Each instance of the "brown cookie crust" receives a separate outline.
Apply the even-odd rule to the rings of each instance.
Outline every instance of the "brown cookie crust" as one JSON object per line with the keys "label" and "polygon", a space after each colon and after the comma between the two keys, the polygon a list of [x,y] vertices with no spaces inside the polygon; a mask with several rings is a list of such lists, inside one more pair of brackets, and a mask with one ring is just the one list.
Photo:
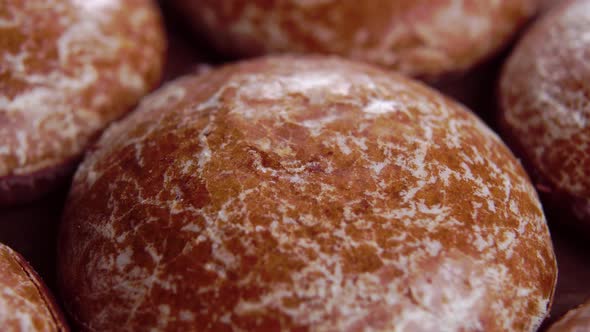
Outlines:
{"label": "brown cookie crust", "polygon": [[158,83],[161,75],[165,45],[160,15],[152,0],[108,0],[102,1],[58,0],[54,1],[28,0],[24,1],[9,1],[0,7],[0,175],[4,187],[13,179],[52,169],[80,155],[89,140],[104,128],[106,124],[124,114],[145,94]]}
{"label": "brown cookie crust", "polygon": [[505,66],[500,85],[502,120],[505,128],[534,170],[545,189],[552,194],[554,200],[567,204],[568,208],[580,218],[590,222],[590,84],[590,68],[587,64],[590,57],[590,39],[586,37],[590,32],[590,0],[577,0],[564,3],[534,25],[518,45]]}
{"label": "brown cookie crust", "polygon": [[346,0],[288,0],[284,1],[244,0],[219,1],[215,0],[175,0],[171,2],[176,5],[200,33],[206,35],[217,49],[226,54],[241,56],[248,56],[282,52],[335,54],[384,66],[412,76],[433,80],[451,73],[464,72],[499,50],[536,11],[539,5],[538,0],[501,0],[497,1],[479,0],[376,0],[368,1]]}
{"label": "brown cookie crust", "polygon": [[3,331],[53,331],[60,332],[69,331],[64,318],[49,291],[37,274],[21,256],[8,247],[0,243],[0,325]]}
{"label": "brown cookie crust", "polygon": [[11,206],[18,204],[22,204],[36,200],[70,179],[80,161],[80,157],[77,157],[57,165],[33,172],[28,174],[20,175],[7,175],[0,178],[0,208]]}
{"label": "brown cookie crust", "polygon": [[70,313],[85,330],[145,329],[217,331],[244,330],[344,331],[408,329],[412,330],[531,331],[538,327],[550,307],[556,279],[555,258],[540,202],[521,166],[495,134],[466,109],[416,82],[369,66],[332,58],[295,56],[265,58],[222,67],[200,75],[177,79],[144,100],[137,111],[108,129],[76,173],[61,227],[59,266],[61,287]]}

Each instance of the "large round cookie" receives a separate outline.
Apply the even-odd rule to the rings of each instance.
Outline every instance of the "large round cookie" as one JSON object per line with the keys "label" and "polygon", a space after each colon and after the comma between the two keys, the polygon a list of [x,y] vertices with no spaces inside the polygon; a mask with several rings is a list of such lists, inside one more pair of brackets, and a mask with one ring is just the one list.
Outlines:
{"label": "large round cookie", "polygon": [[355,331],[359,330],[466,331],[531,331],[537,328],[549,309],[556,278],[555,259],[544,215],[535,192],[521,166],[495,134],[466,109],[418,83],[365,65],[332,58],[310,57],[278,57],[245,62],[178,79],[145,99],[135,113],[108,129],[75,175],[60,231],[59,268],[64,299],[73,318],[84,330],[193,330],[197,331],[266,330]]}

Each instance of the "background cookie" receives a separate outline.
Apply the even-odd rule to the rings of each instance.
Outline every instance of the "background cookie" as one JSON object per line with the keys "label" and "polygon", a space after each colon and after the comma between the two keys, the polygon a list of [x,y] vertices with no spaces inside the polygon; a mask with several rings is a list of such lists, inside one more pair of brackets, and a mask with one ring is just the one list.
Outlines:
{"label": "background cookie", "polygon": [[68,174],[87,144],[108,123],[126,112],[160,80],[165,48],[165,43],[158,9],[151,0],[120,0],[98,1],[60,0],[51,1],[37,0],[5,0],[0,7],[0,118],[0,206],[32,199],[52,188],[62,175]]}
{"label": "background cookie", "polygon": [[335,54],[380,65],[411,75],[432,80],[449,73],[463,72],[493,54],[510,39],[515,33],[537,10],[539,0],[502,0],[498,1],[478,0],[422,0],[416,1],[394,0],[361,1],[351,0],[318,0],[256,1],[232,0],[227,1],[207,0],[175,0],[171,1],[195,28],[201,34],[209,37],[210,42],[223,54],[235,56],[247,56],[283,52]]}
{"label": "background cookie", "polygon": [[549,194],[554,203],[566,206],[579,218],[585,221],[586,227],[590,226],[590,84],[590,68],[587,63],[590,58],[590,41],[587,37],[590,33],[590,1],[584,0],[568,1],[551,12],[535,24],[524,36],[507,62],[502,76],[500,89],[502,113],[502,121],[507,135],[528,163],[538,183],[538,189]]}
{"label": "background cookie", "polygon": [[60,311],[46,287],[35,272],[21,256],[8,247],[0,243],[0,325],[3,331],[69,331],[66,323]]}

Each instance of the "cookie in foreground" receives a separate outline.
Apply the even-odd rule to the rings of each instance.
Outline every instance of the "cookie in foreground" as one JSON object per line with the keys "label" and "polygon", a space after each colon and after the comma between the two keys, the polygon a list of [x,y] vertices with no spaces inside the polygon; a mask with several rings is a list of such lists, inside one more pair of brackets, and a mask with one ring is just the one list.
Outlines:
{"label": "cookie in foreground", "polygon": [[255,330],[402,330],[531,331],[538,327],[550,308],[556,279],[556,262],[543,211],[534,189],[522,167],[498,137],[467,109],[417,82],[371,66],[334,58],[288,56],[263,58],[219,67],[201,75],[178,78],[142,101],[135,113],[108,128],[76,173],[61,225],[58,269],[66,308],[82,330],[143,330],[147,329],[212,331]]}

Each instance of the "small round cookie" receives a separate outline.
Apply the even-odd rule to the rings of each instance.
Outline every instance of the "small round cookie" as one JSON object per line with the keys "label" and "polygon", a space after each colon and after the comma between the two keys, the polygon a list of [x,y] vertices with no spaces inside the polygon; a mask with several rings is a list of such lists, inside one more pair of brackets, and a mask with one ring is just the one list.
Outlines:
{"label": "small round cookie", "polygon": [[263,58],[217,68],[197,76],[188,76],[170,83],[142,101],[138,110],[106,131],[76,173],[60,230],[58,271],[66,307],[82,330],[259,331],[297,330],[322,331],[399,330],[422,331],[531,331],[538,327],[550,307],[556,279],[556,262],[543,212],[535,192],[520,164],[495,134],[466,109],[421,84],[368,65],[333,58],[292,56]]}
{"label": "small round cookie", "polygon": [[585,332],[590,331],[590,302],[588,302],[575,309],[571,310],[558,321],[549,328],[547,332]]}
{"label": "small round cookie", "polygon": [[69,330],[59,308],[58,308],[49,291],[35,272],[21,256],[8,247],[0,243],[0,325],[3,331],[27,332],[44,331],[65,331]]}
{"label": "small round cookie", "polygon": [[213,45],[221,52],[233,56],[249,56],[281,52],[335,54],[384,66],[414,76],[430,80],[434,80],[446,74],[464,72],[499,50],[537,10],[539,0],[501,0],[497,1],[481,0],[376,0],[369,1],[347,0],[289,0],[283,1],[245,0],[173,0],[173,4],[181,10],[198,32],[208,37]]}
{"label": "small round cookie", "polygon": [[0,5],[0,205],[12,204],[33,199],[51,189],[63,176],[68,174],[85,147],[109,122],[121,116],[136,104],[138,100],[159,82],[163,65],[165,43],[159,11],[152,0],[108,0],[96,1],[74,0],[1,0]]}
{"label": "small round cookie", "polygon": [[501,121],[505,132],[529,165],[541,191],[547,192],[556,205],[566,205],[580,219],[590,226],[590,70],[589,63],[590,53],[590,0],[573,0],[562,4],[538,22],[527,32],[510,57],[504,69],[500,85]]}

